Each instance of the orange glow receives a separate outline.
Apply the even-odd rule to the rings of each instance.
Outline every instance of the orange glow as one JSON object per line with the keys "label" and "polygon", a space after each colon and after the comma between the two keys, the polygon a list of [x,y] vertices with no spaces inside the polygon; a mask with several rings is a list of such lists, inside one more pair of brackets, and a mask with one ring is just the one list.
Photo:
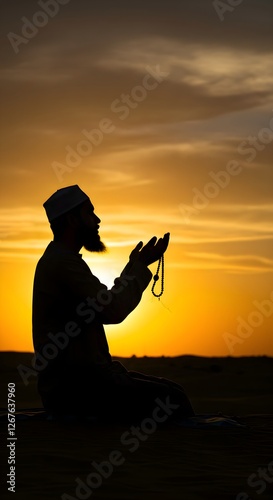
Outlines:
{"label": "orange glow", "polygon": [[[179,247],[171,243],[166,255],[165,292],[160,301],[151,294],[152,281],[144,293],[141,303],[121,325],[107,325],[106,330],[112,355],[129,356],[134,354],[138,356],[147,355],[151,356],[188,354],[205,355],[246,355],[273,354],[268,332],[273,318],[264,318],[262,325],[254,329],[253,334],[241,343],[235,343],[232,353],[223,336],[225,332],[235,335],[238,327],[237,317],[240,316],[246,319],[254,308],[252,301],[267,298],[257,294],[250,294],[237,275],[228,275],[222,272],[203,270],[178,269],[171,267],[170,256],[176,261],[179,257]],[[6,260],[2,267],[2,283],[6,283],[2,290],[2,302],[6,305],[2,315],[2,330],[0,350],[32,351],[31,321],[32,281],[37,260],[37,250],[34,256],[21,254]],[[97,255],[84,252],[84,256],[95,275],[109,287],[122,269],[132,247],[128,248],[111,247],[106,255]],[[150,268],[155,273],[156,263]],[[122,260],[118,254],[125,255]],[[235,292],[237,285],[240,289]]]}

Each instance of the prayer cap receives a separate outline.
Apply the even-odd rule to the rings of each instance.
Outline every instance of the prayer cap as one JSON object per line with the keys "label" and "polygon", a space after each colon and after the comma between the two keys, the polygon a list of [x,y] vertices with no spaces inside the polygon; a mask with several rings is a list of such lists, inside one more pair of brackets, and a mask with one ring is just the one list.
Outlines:
{"label": "prayer cap", "polygon": [[78,185],[73,185],[58,190],[51,196],[47,199],[43,205],[45,209],[49,222],[64,214],[68,212],[90,198],[80,189]]}

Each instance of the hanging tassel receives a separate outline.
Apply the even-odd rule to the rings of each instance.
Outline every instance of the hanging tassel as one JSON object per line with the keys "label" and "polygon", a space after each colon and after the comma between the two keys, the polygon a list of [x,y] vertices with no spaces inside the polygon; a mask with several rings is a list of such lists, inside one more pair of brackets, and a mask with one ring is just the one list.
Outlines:
{"label": "hanging tassel", "polygon": [[[157,270],[155,275],[153,277],[154,282],[152,288],[152,292],[154,296],[158,298],[159,301],[160,299],[160,295],[161,297],[164,291],[164,253],[160,258],[158,264]],[[154,288],[155,290],[156,282],[160,280],[159,274],[161,265],[162,265],[161,276],[161,289],[159,294],[155,293]]]}

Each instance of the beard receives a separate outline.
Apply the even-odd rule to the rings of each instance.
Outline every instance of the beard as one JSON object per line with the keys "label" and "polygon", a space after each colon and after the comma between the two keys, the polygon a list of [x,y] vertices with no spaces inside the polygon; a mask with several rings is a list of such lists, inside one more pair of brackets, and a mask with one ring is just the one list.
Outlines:
{"label": "beard", "polygon": [[101,241],[99,236],[97,234],[97,238],[89,241],[86,241],[83,245],[84,249],[91,252],[102,253],[107,251],[107,249],[104,243]]}
{"label": "beard", "polygon": [[107,249],[105,245],[101,240],[97,230],[90,230],[89,228],[83,227],[81,229],[81,234],[80,234],[82,242],[84,249],[90,252],[102,253],[107,251]]}

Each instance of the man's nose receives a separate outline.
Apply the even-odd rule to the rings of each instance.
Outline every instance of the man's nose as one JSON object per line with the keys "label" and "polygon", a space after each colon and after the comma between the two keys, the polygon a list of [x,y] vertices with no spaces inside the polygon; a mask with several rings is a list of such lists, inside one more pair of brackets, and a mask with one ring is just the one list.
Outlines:
{"label": "man's nose", "polygon": [[99,217],[95,214],[96,219],[99,224],[101,221]]}

